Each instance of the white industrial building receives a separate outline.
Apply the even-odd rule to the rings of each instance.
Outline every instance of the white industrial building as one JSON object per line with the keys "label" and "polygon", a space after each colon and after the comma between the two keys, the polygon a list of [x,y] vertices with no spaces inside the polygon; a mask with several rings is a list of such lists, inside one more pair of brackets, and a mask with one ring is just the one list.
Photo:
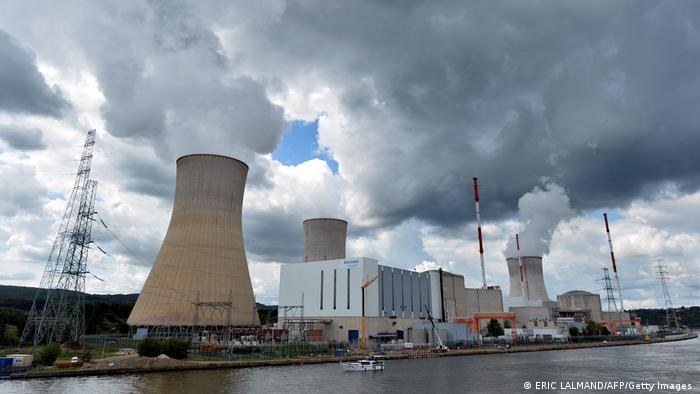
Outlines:
{"label": "white industrial building", "polygon": [[[422,273],[379,265],[377,260],[361,257],[353,258],[286,264],[280,269],[279,318],[281,325],[288,321],[304,321],[306,325],[315,324],[314,329],[321,329],[325,339],[353,342],[359,338],[363,301],[363,285],[371,281],[364,290],[364,315],[366,319],[367,335],[388,335],[403,339],[405,334],[409,336],[411,326],[427,317],[426,307],[431,312],[437,309],[436,320],[441,314],[438,271]],[[431,287],[431,280],[437,284]]]}
{"label": "white industrial building", "polygon": [[[456,318],[469,318],[476,312],[502,312],[503,306],[500,288],[495,286],[482,289],[465,289],[463,276],[440,270],[419,272],[382,265],[377,260],[365,257],[345,258],[345,240],[348,222],[330,217],[304,220],[304,262],[286,264],[281,267],[280,274],[279,307],[278,313],[279,325],[307,339],[310,333],[317,339],[354,342],[360,338],[363,312],[363,287],[364,291],[364,312],[367,338],[380,340],[401,339],[421,342],[423,337],[418,331],[418,326],[423,330],[429,312],[435,322],[451,322]],[[455,334],[456,339],[464,336]]]}

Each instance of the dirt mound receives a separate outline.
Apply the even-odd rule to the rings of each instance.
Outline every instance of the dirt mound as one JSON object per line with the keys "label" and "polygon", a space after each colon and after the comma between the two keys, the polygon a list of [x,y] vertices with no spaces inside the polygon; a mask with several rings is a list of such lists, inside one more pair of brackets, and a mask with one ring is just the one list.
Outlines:
{"label": "dirt mound", "polygon": [[152,369],[169,368],[183,366],[189,364],[188,362],[170,358],[166,356],[150,357],[128,356],[126,357],[122,357],[103,360],[83,366],[82,370],[94,370],[98,369],[102,370],[119,369]]}

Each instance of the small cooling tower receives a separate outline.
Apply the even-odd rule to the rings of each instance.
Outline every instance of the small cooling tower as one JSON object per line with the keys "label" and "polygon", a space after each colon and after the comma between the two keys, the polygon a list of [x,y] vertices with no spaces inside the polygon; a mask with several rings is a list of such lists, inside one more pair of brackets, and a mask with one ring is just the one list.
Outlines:
{"label": "small cooling tower", "polygon": [[247,263],[242,233],[241,212],[248,167],[245,163],[229,157],[205,154],[186,155],[178,159],[175,197],[171,219],[165,238],[149,275],[128,320],[128,324],[134,326],[204,326],[259,325],[252,286]]}
{"label": "small cooling tower", "polygon": [[549,299],[544,282],[542,266],[542,257],[536,256],[522,256],[523,274],[526,294],[523,294],[520,278],[519,261],[518,257],[511,257],[507,258],[507,262],[510,281],[510,297],[525,297],[531,300],[538,300],[549,301]]}
{"label": "small cooling tower", "polygon": [[343,220],[330,218],[315,218],[303,221],[304,237],[304,262],[343,259],[346,257],[346,248],[347,222]]}

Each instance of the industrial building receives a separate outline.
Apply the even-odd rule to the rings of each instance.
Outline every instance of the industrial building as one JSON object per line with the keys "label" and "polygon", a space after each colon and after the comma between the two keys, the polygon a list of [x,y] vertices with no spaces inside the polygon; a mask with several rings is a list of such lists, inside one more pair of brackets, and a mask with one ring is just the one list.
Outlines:
{"label": "industrial building", "polygon": [[[425,341],[424,326],[429,312],[436,322],[450,322],[459,317],[470,317],[474,312],[485,311],[501,312],[503,305],[500,288],[494,286],[484,289],[466,289],[464,283],[464,277],[441,270],[418,272],[379,264],[377,260],[364,257],[345,258],[345,241],[339,239],[341,235],[345,238],[347,222],[337,219],[323,218],[304,221],[305,249],[304,263],[287,263],[280,268],[279,314],[279,325],[303,337],[303,331],[322,332],[323,340],[356,342],[360,337],[362,316],[365,316],[366,334],[368,338],[379,340],[396,339]],[[456,329],[448,329],[456,340],[466,338]],[[327,256],[342,256],[334,259],[319,259]],[[332,234],[321,234],[326,231]]]}
{"label": "industrial building", "polygon": [[596,322],[604,321],[602,308],[599,295],[580,290],[573,290],[557,296],[557,303],[559,307],[559,311],[560,315],[567,314],[575,315],[577,313],[581,313],[585,314],[587,320],[592,320]]}
{"label": "industrial building", "polygon": [[161,247],[147,279],[128,320],[129,325],[152,331],[185,330],[212,327],[250,325],[259,325],[243,241],[241,218],[243,198],[248,168],[245,163],[229,157],[206,154],[196,154],[180,157],[177,161],[176,188],[171,220]]}

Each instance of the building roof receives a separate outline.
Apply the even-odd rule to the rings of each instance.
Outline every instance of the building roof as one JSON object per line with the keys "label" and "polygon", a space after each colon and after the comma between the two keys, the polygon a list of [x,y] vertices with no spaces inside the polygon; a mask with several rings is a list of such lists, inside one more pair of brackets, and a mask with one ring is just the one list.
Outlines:
{"label": "building roof", "polygon": [[594,293],[586,292],[588,291],[578,290],[571,290],[573,291],[569,291],[561,295],[562,296],[583,295],[595,295]]}

